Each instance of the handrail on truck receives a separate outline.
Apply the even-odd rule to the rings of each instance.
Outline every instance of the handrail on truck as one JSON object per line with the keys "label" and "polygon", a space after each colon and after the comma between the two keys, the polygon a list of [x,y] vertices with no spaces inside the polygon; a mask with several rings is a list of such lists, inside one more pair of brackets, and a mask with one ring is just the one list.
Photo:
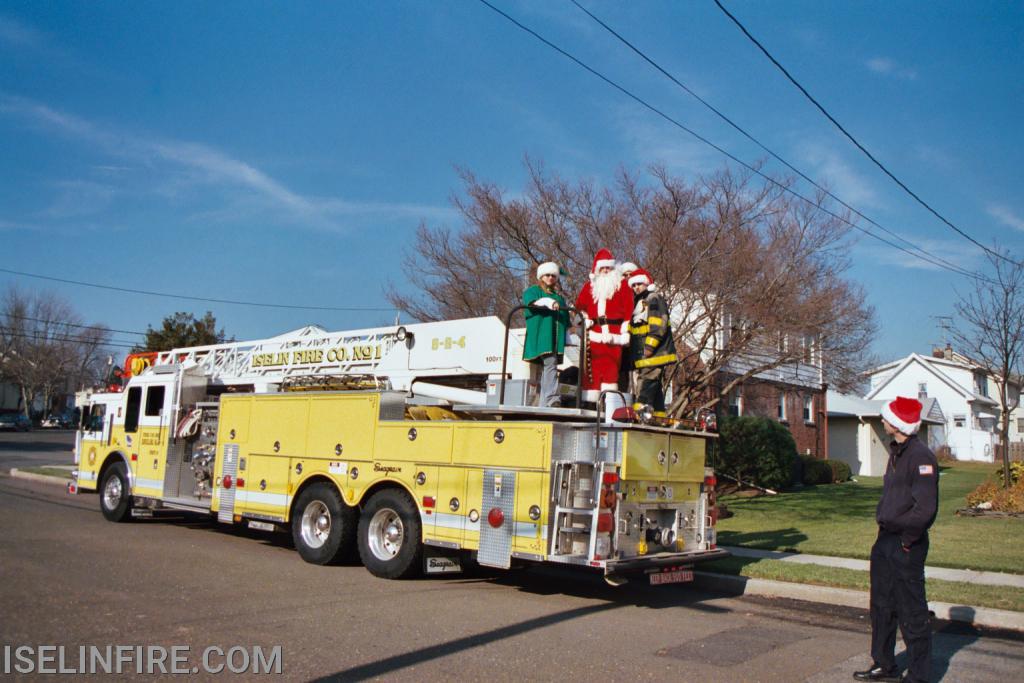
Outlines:
{"label": "handrail on truck", "polygon": [[[505,333],[502,358],[502,369],[499,384],[498,406],[503,405],[505,383],[507,371],[507,360],[511,320],[517,312],[529,308],[539,311],[551,311],[557,313],[563,311],[569,313],[570,329],[572,325],[572,316],[579,313],[574,307],[568,306],[555,311],[549,308],[526,305],[518,305],[510,311],[505,320]],[[579,371],[577,375],[576,408],[580,408],[581,403],[583,370],[585,359],[585,338],[581,336]],[[558,324],[557,320],[552,330],[552,347],[557,349]]]}

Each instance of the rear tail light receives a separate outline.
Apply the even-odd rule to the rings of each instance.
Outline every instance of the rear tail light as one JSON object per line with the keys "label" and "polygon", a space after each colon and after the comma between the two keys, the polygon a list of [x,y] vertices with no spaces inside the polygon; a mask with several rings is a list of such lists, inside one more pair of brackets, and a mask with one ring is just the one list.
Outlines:
{"label": "rear tail light", "polygon": [[232,485],[232,477],[229,475],[224,475],[222,482],[222,486],[226,489],[230,489]]}
{"label": "rear tail light", "polygon": [[612,414],[612,420],[618,422],[625,422],[634,423],[638,422],[638,417],[636,411],[630,407],[626,406],[617,408]]}
{"label": "rear tail light", "polygon": [[619,483],[619,476],[617,472],[604,472],[602,479],[602,483],[605,485],[613,485]]}
{"label": "rear tail light", "polygon": [[713,491],[717,485],[717,477],[713,474],[705,476],[704,482],[705,489],[709,491]]}
{"label": "rear tail light", "polygon": [[602,513],[598,515],[597,527],[597,531],[603,533],[612,531],[614,525],[612,513]]}

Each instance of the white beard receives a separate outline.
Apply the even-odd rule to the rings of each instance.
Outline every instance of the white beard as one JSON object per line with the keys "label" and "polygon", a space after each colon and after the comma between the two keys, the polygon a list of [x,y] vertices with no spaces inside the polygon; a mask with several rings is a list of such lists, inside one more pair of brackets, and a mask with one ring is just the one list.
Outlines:
{"label": "white beard", "polygon": [[591,283],[593,298],[597,301],[609,301],[616,294],[622,284],[621,274],[616,271],[616,269],[604,274],[595,275]]}

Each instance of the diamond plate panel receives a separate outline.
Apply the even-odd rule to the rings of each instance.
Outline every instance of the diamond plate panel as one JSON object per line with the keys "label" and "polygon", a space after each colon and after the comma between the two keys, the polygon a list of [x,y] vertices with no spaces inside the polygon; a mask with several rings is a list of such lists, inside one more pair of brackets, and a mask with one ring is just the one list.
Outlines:
{"label": "diamond plate panel", "polygon": [[[512,538],[514,527],[514,505],[516,472],[504,470],[485,470],[484,474],[478,557],[478,564],[506,569],[510,567]],[[495,529],[488,522],[488,517],[491,510],[497,508],[504,514],[504,523]]]}
{"label": "diamond plate panel", "polygon": [[[233,486],[227,489],[220,488],[220,502],[218,512],[218,521],[229,523],[233,522],[233,513],[235,501],[235,494],[236,488]],[[232,480],[236,479],[238,464],[239,448],[238,444],[225,444],[223,452],[222,476],[227,475],[231,476]]]}

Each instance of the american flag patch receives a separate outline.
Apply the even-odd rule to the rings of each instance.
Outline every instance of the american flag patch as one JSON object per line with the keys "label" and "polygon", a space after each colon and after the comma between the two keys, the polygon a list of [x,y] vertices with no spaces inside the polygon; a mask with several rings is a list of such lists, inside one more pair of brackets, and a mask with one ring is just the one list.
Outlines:
{"label": "american flag patch", "polygon": [[930,475],[934,474],[934,469],[932,465],[920,465],[919,468],[919,474],[924,475]]}

